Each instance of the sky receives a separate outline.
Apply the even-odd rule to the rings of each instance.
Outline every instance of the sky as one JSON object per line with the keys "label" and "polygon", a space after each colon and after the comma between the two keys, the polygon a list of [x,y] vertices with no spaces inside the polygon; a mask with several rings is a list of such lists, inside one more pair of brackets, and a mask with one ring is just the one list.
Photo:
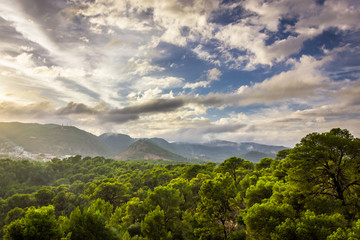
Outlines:
{"label": "sky", "polygon": [[360,2],[356,0],[244,0],[238,1],[224,0],[13,0],[0,2],[0,121],[11,121],[61,124],[75,126],[97,135],[107,132],[128,134],[132,137],[162,137],[169,141],[205,142],[217,139],[239,142],[253,142],[292,147],[310,132],[325,132],[336,127],[348,129],[354,136],[360,137]]}

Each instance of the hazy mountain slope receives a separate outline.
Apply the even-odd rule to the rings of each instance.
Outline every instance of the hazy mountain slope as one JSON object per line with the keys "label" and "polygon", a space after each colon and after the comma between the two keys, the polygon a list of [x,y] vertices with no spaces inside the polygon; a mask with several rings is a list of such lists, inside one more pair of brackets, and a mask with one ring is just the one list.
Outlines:
{"label": "hazy mountain slope", "polygon": [[176,161],[186,161],[186,158],[171,152],[157,145],[151,141],[147,139],[140,139],[134,143],[129,146],[125,151],[118,155],[113,158],[123,160],[134,159],[160,159]]}
{"label": "hazy mountain slope", "polygon": [[98,155],[109,156],[111,150],[96,136],[87,132],[71,126],[63,126],[52,124],[44,124],[46,125],[31,123],[23,123],[13,122],[11,123],[0,123],[0,138],[3,146],[8,145],[22,147],[26,151],[34,153],[48,153],[56,155],[78,154],[85,155],[94,156]]}
{"label": "hazy mountain slope", "polygon": [[277,152],[281,150],[286,149],[286,147],[282,146],[277,146],[261,144],[250,142],[244,142],[240,144],[247,152],[251,151],[255,151],[262,152],[268,154],[277,154]]}
{"label": "hazy mountain slope", "polygon": [[[233,156],[242,157],[248,160],[253,161],[259,161],[262,157],[260,156],[269,157],[274,157],[278,151],[287,148],[282,146],[275,146],[253,143],[238,143],[226,141],[217,140],[207,143],[202,144],[177,142],[173,143],[169,143],[164,140],[156,139],[156,144],[161,144],[162,147],[179,155],[181,155],[187,158],[207,160],[213,161],[220,162],[228,158]],[[245,155],[250,152],[257,152],[257,154],[253,154]]]}
{"label": "hazy mountain slope", "polygon": [[195,143],[177,142],[171,143],[161,138],[156,138],[137,140],[127,135],[107,133],[103,134],[98,137],[92,134],[74,127],[51,124],[20,123],[15,122],[11,123],[0,123],[0,153],[4,153],[24,150],[33,153],[46,153],[54,155],[69,155],[79,154],[85,156],[91,156],[100,155],[108,157],[116,156],[117,158],[130,159],[138,159],[142,158],[157,159],[166,159],[180,161],[187,159],[221,162],[226,159],[233,156],[241,157],[253,161],[258,161],[263,157],[274,157],[279,150],[285,149],[285,147],[279,146],[273,146],[248,142],[246,143],[238,143],[227,141],[217,140],[206,143]]}
{"label": "hazy mountain slope", "polygon": [[250,161],[255,162],[259,162],[260,160],[261,159],[267,157],[274,158],[277,156],[273,154],[266,154],[262,152],[256,151],[251,151],[247,153],[242,156],[242,158],[243,158]]}
{"label": "hazy mountain slope", "polygon": [[105,133],[99,136],[99,138],[112,150],[113,154],[113,155],[117,155],[123,151],[133,143],[136,141],[136,140],[127,135],[123,134]]}

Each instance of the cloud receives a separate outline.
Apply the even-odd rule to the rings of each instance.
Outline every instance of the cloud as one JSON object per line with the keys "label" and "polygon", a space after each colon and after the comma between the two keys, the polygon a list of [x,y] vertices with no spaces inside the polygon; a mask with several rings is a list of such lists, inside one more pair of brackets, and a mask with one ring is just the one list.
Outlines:
{"label": "cloud", "polygon": [[[96,29],[104,34],[100,35],[109,43],[125,47],[123,43],[128,47],[128,43],[132,44],[131,48],[136,55],[139,45],[154,48],[161,42],[166,42],[183,47],[188,47],[189,43],[196,46],[193,50],[199,58],[217,65],[224,64],[233,68],[246,69],[252,69],[257,65],[271,65],[275,62],[284,61],[289,56],[300,51],[305,41],[319,35],[328,28],[336,28],[343,30],[358,29],[359,11],[355,4],[351,1],[340,1],[328,0],[322,6],[311,0],[299,1],[291,1],[281,0],[266,2],[255,0],[249,0],[234,4],[226,4],[219,1],[160,1],[148,0],[140,2],[133,0],[123,2],[99,0],[101,1],[70,1],[66,2],[60,1],[55,3],[50,1],[22,1],[9,7],[3,6],[7,11],[5,15],[9,21],[13,21],[19,32],[25,36],[31,35],[29,29],[38,29],[39,34],[31,34],[32,38],[40,38],[30,40],[63,57],[61,50],[74,44],[64,44],[69,40],[78,44],[85,44],[99,42],[101,36],[91,35],[91,29]],[[237,20],[228,24],[218,24],[211,21],[218,14],[233,10],[240,5],[244,10]],[[285,37],[277,37],[281,20],[287,18],[297,19],[294,26],[289,26],[285,31]],[[147,66],[148,61],[145,59],[137,64],[143,65],[144,71],[140,67],[134,74],[146,75],[147,71],[163,71],[162,67],[152,69]],[[19,11],[35,20],[29,27],[19,27],[25,20],[14,13]],[[233,53],[233,48],[243,52],[243,57]],[[275,36],[273,44],[267,45],[266,41]],[[206,44],[210,45],[211,53],[202,47]],[[48,12],[53,13],[54,18],[49,18]],[[29,4],[35,5],[33,8],[28,8]],[[24,9],[31,9],[25,14]],[[55,36],[60,31],[62,36]],[[39,23],[46,24],[43,28]],[[86,35],[79,38],[78,34]],[[79,32],[74,34],[74,28]],[[54,39],[58,40],[55,45]],[[71,37],[77,35],[76,39]]]}
{"label": "cloud", "polygon": [[328,77],[323,75],[320,69],[330,61],[332,57],[326,57],[322,59],[318,60],[310,56],[303,55],[298,61],[294,59],[288,62],[294,66],[291,69],[280,73],[264,80],[264,81],[250,85],[244,85],[238,88],[236,92],[226,94],[212,93],[204,96],[192,97],[189,96],[185,97],[189,103],[190,102],[218,107],[222,105],[229,106],[248,106],[256,104],[263,104],[268,105],[284,101],[307,99],[322,96],[322,91],[328,87],[330,87],[332,83]]}
{"label": "cloud", "polygon": [[190,83],[186,83],[183,88],[185,89],[189,88],[190,89],[195,89],[199,87],[203,87],[204,88],[209,86],[211,82],[209,81],[198,81],[200,82]]}
{"label": "cloud", "polygon": [[82,103],[79,103],[69,102],[66,106],[61,108],[56,111],[56,114],[61,115],[82,114],[95,114],[98,112],[94,109]]}
{"label": "cloud", "polygon": [[[22,12],[22,4],[24,3],[12,2],[11,4],[5,3],[0,3],[1,15],[6,21],[11,22],[16,31],[20,33],[25,39],[36,43],[40,45],[49,51],[54,52],[54,53],[58,52],[58,48],[55,44],[42,28],[40,24],[28,18],[26,15],[18,14],[18,12]],[[35,7],[26,9],[36,9],[39,5],[35,4]],[[25,3],[28,2],[30,1],[25,1]],[[26,11],[31,14],[31,12]]]}
{"label": "cloud", "polygon": [[95,29],[114,27],[125,30],[129,30],[142,32],[146,32],[151,30],[152,16],[151,12],[147,12],[146,9],[141,9],[132,6],[131,1],[121,1],[123,2],[115,1],[100,0],[93,2],[83,2],[80,6],[78,1],[73,7],[75,8],[76,14],[82,16],[87,17]]}
{"label": "cloud", "polygon": [[128,60],[129,64],[127,68],[130,74],[135,75],[143,76],[155,71],[157,72],[161,72],[165,70],[165,68],[154,65],[151,65],[148,61],[143,59],[138,59],[132,58]]}
{"label": "cloud", "polygon": [[172,137],[166,134],[162,135],[170,139],[177,139],[177,141],[192,141],[203,142],[213,140],[220,136],[228,133],[232,133],[236,132],[240,129],[244,129],[246,126],[246,124],[232,124],[220,125],[216,125],[209,123],[203,122],[198,124],[198,126],[191,128],[183,128],[177,131],[171,133]]}
{"label": "cloud", "polygon": [[215,81],[219,80],[220,76],[222,75],[221,71],[216,68],[213,68],[205,72],[206,75],[206,80],[193,83],[186,83],[183,88],[185,89],[189,88],[190,89],[195,89],[199,87],[204,87],[202,88],[209,87],[213,81]]}
{"label": "cloud", "polygon": [[26,121],[31,120],[36,120],[44,118],[46,118],[53,109],[53,105],[49,102],[42,102],[34,103],[23,105],[17,104],[13,102],[0,102],[0,114],[2,121],[21,121],[22,119],[26,119]]}
{"label": "cloud", "polygon": [[198,58],[211,63],[217,66],[220,66],[221,64],[221,63],[218,59],[218,54],[211,54],[207,51],[205,50],[201,44],[199,44],[193,49],[192,50],[197,56]]}
{"label": "cloud", "polygon": [[209,81],[214,81],[219,80],[220,76],[222,75],[221,71],[216,68],[213,68],[207,71],[207,77]]}
{"label": "cloud", "polygon": [[183,106],[184,104],[183,100],[179,99],[155,99],[142,104],[132,105],[127,107],[121,108],[111,109],[100,104],[93,107],[90,107],[84,104],[80,103],[76,103],[70,102],[65,107],[57,109],[56,112],[57,115],[68,115],[79,114],[86,115],[94,117],[99,121],[103,123],[109,123],[107,122],[118,123],[122,123],[133,120],[138,120],[141,115],[151,113],[149,114],[159,113],[172,112]]}
{"label": "cloud", "polygon": [[[335,27],[341,30],[358,30],[360,26],[356,23],[360,20],[358,5],[355,1],[346,1],[326,0],[323,5],[317,5],[308,1],[301,2],[297,3],[292,6],[292,11],[300,12],[299,20],[295,26],[296,30],[300,33],[305,32],[314,27],[322,31],[331,27]],[[312,11],[308,11],[310,2]]]}
{"label": "cloud", "polygon": [[[121,115],[132,114],[137,115],[151,113],[172,112],[191,104],[202,105],[209,107],[232,106],[247,106],[255,104],[267,104],[296,99],[308,98],[317,96],[325,86],[330,86],[331,83],[327,77],[323,76],[319,70],[330,59],[326,58],[317,60],[309,56],[304,56],[298,61],[292,61],[293,68],[286,72],[281,73],[251,86],[244,85],[235,92],[227,94],[213,93],[202,96],[193,96],[189,95],[179,96],[167,99],[150,99],[153,94],[146,98],[138,104],[133,104],[129,106],[108,111],[111,114]],[[98,112],[83,104],[77,104],[70,102],[67,106],[59,109],[58,113],[64,115],[68,114],[83,113],[93,114]],[[176,78],[154,79],[145,76],[144,80],[149,88],[160,85],[166,88],[166,84],[172,84],[182,82]],[[215,68],[207,71],[206,76],[210,79],[216,80],[221,74],[219,70]],[[160,90],[155,93],[155,96],[161,92]],[[134,116],[129,119],[136,119]]]}
{"label": "cloud", "polygon": [[187,38],[181,35],[181,34],[180,30],[175,27],[171,27],[173,28],[168,28],[162,36],[161,39],[162,41],[170,43],[181,47],[185,47],[187,43]]}
{"label": "cloud", "polygon": [[95,100],[99,101],[101,97],[100,94],[95,91],[90,89],[87,87],[80,84],[75,81],[60,77],[59,77],[55,80],[61,82],[66,88],[71,90],[72,91],[76,91],[80,93],[84,94],[94,99]]}
{"label": "cloud", "polygon": [[[298,61],[294,60],[289,62],[294,65],[289,71],[281,73],[251,86],[245,85],[241,87],[235,92],[227,94],[216,94],[212,93],[204,96],[194,96],[188,95],[175,97],[171,99],[155,99],[136,106],[131,106],[120,110],[126,112],[124,109],[136,109],[136,112],[156,112],[156,108],[160,113],[164,108],[166,111],[175,110],[189,104],[194,104],[203,105],[211,107],[220,107],[221,105],[232,106],[247,106],[255,104],[270,104],[278,102],[299,99],[313,97],[317,97],[325,87],[332,85],[330,81],[327,77],[322,75],[319,69],[325,65],[332,58],[325,58],[318,60],[309,56],[304,56]],[[219,70],[211,69],[207,71],[207,75],[212,74],[212,78],[220,76]],[[153,109],[149,111],[146,109]]]}
{"label": "cloud", "polygon": [[246,127],[246,124],[227,124],[225,125],[216,126],[212,126],[201,128],[200,129],[200,133],[204,134],[215,133],[224,133],[233,132],[243,128]]}
{"label": "cloud", "polygon": [[[230,65],[234,68],[241,68],[249,70],[253,70],[258,65],[268,65],[272,66],[274,62],[283,61],[292,54],[297,53],[300,51],[305,41],[312,38],[321,33],[321,31],[314,31],[309,26],[309,30],[295,36],[290,35],[283,39],[277,39],[271,45],[266,45],[266,41],[271,35],[266,32],[262,31],[265,25],[259,24],[258,19],[256,19],[257,24],[251,24],[245,20],[237,23],[231,24],[221,27],[214,37],[223,44],[224,49],[221,56],[227,64],[234,63]],[[237,49],[243,52],[243,56],[236,56],[230,51],[233,49]],[[249,21],[255,21],[251,16]]]}
{"label": "cloud", "polygon": [[[0,3],[0,53],[0,86],[1,116],[3,120],[54,122],[69,122],[100,133],[107,129],[132,132],[138,136],[162,134],[172,137],[175,131],[181,139],[190,139],[192,133],[198,129],[198,138],[202,140],[218,136],[235,140],[253,140],[271,143],[273,138],[290,142],[312,130],[348,124],[355,132],[359,109],[359,89],[358,42],[360,15],[358,2],[351,0],[327,0],[322,3],[312,0],[295,1],[285,0],[264,1],[258,0],[247,0],[234,2],[215,0],[182,1],[178,0],[129,0],[125,1],[107,0],[88,1],[66,0],[21,0]],[[325,39],[330,31],[335,37],[330,40]],[[189,134],[181,136],[181,128]],[[237,114],[247,117],[242,120]]]}
{"label": "cloud", "polygon": [[304,118],[311,118],[318,117],[332,119],[338,119],[347,118],[351,116],[351,118],[356,118],[360,116],[360,79],[354,81],[347,81],[347,80],[333,84],[337,86],[336,91],[329,91],[328,98],[325,103],[321,102],[321,104],[316,105],[312,108],[303,110],[299,110],[294,113],[294,116],[298,116]]}
{"label": "cloud", "polygon": [[112,111],[117,113],[132,114],[154,113],[163,112],[168,112],[173,111],[185,105],[184,99],[178,98],[176,99],[155,99],[145,103],[137,105],[135,105]]}
{"label": "cloud", "polygon": [[144,76],[133,84],[132,87],[133,88],[137,90],[144,90],[157,88],[160,89],[164,89],[180,87],[182,84],[184,80],[183,78],[173,77],[174,76],[162,77],[156,77]]}
{"label": "cloud", "polygon": [[264,104],[299,98],[316,97],[317,92],[325,88],[329,83],[329,79],[325,76],[323,76],[319,70],[329,59],[325,58],[319,61],[312,57],[308,56],[302,56],[300,60],[296,62],[291,70],[279,74],[267,79],[260,83],[256,83],[252,86],[243,86],[238,89],[238,92],[241,97],[238,104],[244,106],[257,103]]}
{"label": "cloud", "polygon": [[45,117],[48,119],[53,119],[59,116],[67,117],[75,120],[81,118],[90,118],[94,121],[105,123],[111,122],[114,123],[123,123],[132,120],[137,120],[141,115],[150,113],[151,114],[171,112],[175,111],[184,105],[183,99],[155,99],[154,100],[141,104],[133,105],[122,108],[109,108],[105,103],[100,103],[92,107],[82,103],[68,102],[65,107],[56,108],[49,102],[41,102],[23,105],[12,102],[0,102],[0,113],[2,118],[15,119],[20,117],[30,119],[41,119]]}
{"label": "cloud", "polygon": [[278,29],[279,20],[281,19],[282,15],[287,13],[288,11],[288,7],[284,3],[287,1],[282,1],[264,2],[260,0],[247,0],[243,2],[243,7],[248,10],[257,14],[257,16],[250,20],[253,24],[260,24],[264,25],[267,29],[271,31],[276,32]]}

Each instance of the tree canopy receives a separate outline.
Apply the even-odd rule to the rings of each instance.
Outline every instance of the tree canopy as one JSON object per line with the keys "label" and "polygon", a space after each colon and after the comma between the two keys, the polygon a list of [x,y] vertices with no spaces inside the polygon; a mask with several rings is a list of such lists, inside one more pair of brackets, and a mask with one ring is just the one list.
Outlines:
{"label": "tree canopy", "polygon": [[319,240],[350,239],[360,239],[360,140],[351,135],[348,130],[336,128],[324,133],[309,133],[292,149],[280,151],[275,159],[265,158],[256,164],[237,157],[228,158],[217,167],[215,163],[197,164],[188,164],[159,161],[117,161],[100,157],[95,158],[76,156],[61,160],[57,159],[47,162],[36,162],[21,160],[0,159],[0,236],[4,239],[154,239],[248,239],[314,239]]}

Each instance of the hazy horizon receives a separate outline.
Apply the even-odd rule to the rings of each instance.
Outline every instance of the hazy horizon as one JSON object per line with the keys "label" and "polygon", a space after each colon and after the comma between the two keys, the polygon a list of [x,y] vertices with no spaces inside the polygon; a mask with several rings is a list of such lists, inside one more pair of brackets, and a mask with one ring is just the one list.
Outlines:
{"label": "hazy horizon", "polygon": [[251,0],[236,1],[172,0],[117,1],[113,0],[82,1],[72,0],[14,0],[0,3],[0,122],[54,123],[74,126],[97,135],[108,132],[127,134],[135,138],[160,137],[170,141],[204,142],[218,139],[239,142],[253,142],[275,145],[292,146],[309,132],[325,132],[336,127],[348,129],[356,137],[360,136],[359,118],[360,114],[360,2],[355,0],[306,0],[302,1],[280,0],[271,1]]}

